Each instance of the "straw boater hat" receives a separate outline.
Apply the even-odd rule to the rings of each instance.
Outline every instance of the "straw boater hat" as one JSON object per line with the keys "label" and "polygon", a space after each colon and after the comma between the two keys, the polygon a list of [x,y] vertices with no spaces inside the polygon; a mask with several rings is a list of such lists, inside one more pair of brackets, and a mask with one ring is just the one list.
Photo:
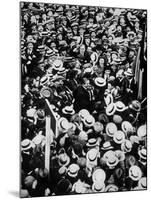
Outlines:
{"label": "straw boater hat", "polygon": [[136,143],[139,144],[139,137],[136,135],[131,135],[130,138],[129,138],[132,144]]}
{"label": "straw boater hat", "polygon": [[40,85],[47,85],[45,84],[49,83],[49,77],[47,76],[43,76],[40,80]]}
{"label": "straw boater hat", "polygon": [[102,181],[95,181],[92,186],[93,193],[94,192],[104,192],[105,190],[105,183]]}
{"label": "straw boater hat", "polygon": [[94,82],[96,86],[100,87],[104,87],[106,84],[106,80],[105,79],[101,77],[98,77],[94,79]]}
{"label": "straw boater hat", "polygon": [[90,149],[87,153],[86,157],[87,161],[88,161],[92,162],[96,160],[98,155],[98,150],[95,148]]}
{"label": "straw boater hat", "polygon": [[108,157],[112,155],[115,156],[116,156],[115,151],[111,150],[108,150],[108,151],[104,153],[103,157],[106,162],[108,158]]}
{"label": "straw boater hat", "polygon": [[106,186],[105,191],[106,192],[117,192],[119,189],[116,185],[112,184],[110,184]]}
{"label": "straw boater hat", "polygon": [[129,133],[133,133],[134,131],[134,129],[131,123],[127,121],[123,121],[121,127],[123,132],[127,133],[125,134]]}
{"label": "straw boater hat", "polygon": [[127,38],[131,37],[129,36],[132,35],[133,37],[133,39],[136,35],[137,34],[133,31],[129,31],[127,34]]}
{"label": "straw boater hat", "polygon": [[69,105],[71,106],[65,106],[62,110],[63,113],[66,114],[72,115],[76,113],[75,112],[73,108],[73,105]]}
{"label": "straw boater hat", "polygon": [[58,162],[59,166],[67,166],[70,162],[70,157],[65,153],[61,153],[58,157]]}
{"label": "straw boater hat", "polygon": [[147,178],[146,177],[142,177],[138,182],[138,188],[141,189],[147,189]]}
{"label": "straw boater hat", "polygon": [[83,109],[79,111],[79,115],[82,121],[84,121],[85,118],[89,115],[90,115],[89,111],[85,109]]}
{"label": "straw boater hat", "polygon": [[126,72],[125,70],[124,74],[127,76],[129,76],[133,77],[134,75],[133,70],[130,68],[128,68]]}
{"label": "straw boater hat", "polygon": [[26,113],[27,117],[32,118],[34,118],[36,114],[36,109],[35,108],[31,108],[27,110]]}
{"label": "straw boater hat", "polygon": [[110,155],[108,152],[108,156],[106,162],[106,163],[109,168],[113,168],[117,165],[119,161],[117,157],[116,156],[115,151],[114,154],[110,151]]}
{"label": "straw boater hat", "polygon": [[119,101],[118,101],[115,103],[116,107],[116,111],[121,112],[123,112],[126,108],[126,107],[123,102]]}
{"label": "straw boater hat", "polygon": [[147,160],[147,150],[144,148],[143,148],[138,151],[138,155],[139,155],[141,159],[146,160]]}
{"label": "straw boater hat", "polygon": [[111,144],[111,142],[110,141],[106,141],[105,144],[104,142],[101,148],[103,150],[110,150],[114,148]]}
{"label": "straw boater hat", "polygon": [[113,122],[116,124],[121,124],[123,120],[121,116],[116,114],[114,115],[113,116]]}
{"label": "straw boater hat", "polygon": [[113,103],[113,98],[112,94],[109,94],[105,97],[104,98],[105,102],[107,106],[112,103]]}
{"label": "straw boater hat", "polygon": [[116,110],[116,105],[113,103],[109,104],[106,108],[106,114],[109,116],[115,115],[114,114]]}
{"label": "straw boater hat", "polygon": [[98,140],[96,138],[92,138],[90,139],[89,139],[87,144],[85,145],[88,147],[92,147],[90,148],[95,147],[99,145],[98,143]]}
{"label": "straw boater hat", "polygon": [[98,60],[98,54],[95,52],[93,52],[90,57],[93,63],[94,61],[96,63]]}
{"label": "straw boater hat", "polygon": [[60,167],[58,171],[59,174],[61,175],[65,175],[67,171],[67,167],[65,167],[64,165]]}
{"label": "straw boater hat", "polygon": [[21,150],[24,151],[28,151],[33,148],[34,148],[34,145],[32,141],[28,139],[24,139],[21,143]]}
{"label": "straw boater hat", "polygon": [[61,117],[58,121],[58,127],[61,132],[67,132],[71,126],[70,125],[67,119],[63,117]]}
{"label": "straw boater hat", "polygon": [[44,146],[45,144],[45,136],[40,134],[39,134],[35,136],[32,141],[35,145],[40,145]]}
{"label": "straw boater hat", "polygon": [[84,120],[85,121],[83,121],[85,126],[88,127],[92,127],[94,125],[95,121],[94,117],[91,115],[87,115]]}
{"label": "straw boater hat", "polygon": [[125,135],[123,131],[119,130],[114,134],[113,138],[114,142],[118,144],[122,144],[125,140]]}
{"label": "straw boater hat", "polygon": [[113,122],[109,122],[106,126],[106,134],[111,137],[115,136],[114,135],[117,131],[117,127]]}
{"label": "straw boater hat", "polygon": [[88,139],[88,135],[85,131],[81,131],[78,136],[79,140],[83,141],[87,141]]}
{"label": "straw boater hat", "polygon": [[76,164],[71,164],[68,168],[68,175],[71,177],[75,178],[78,174],[79,169],[80,169],[78,165]]}
{"label": "straw boater hat", "polygon": [[67,72],[67,70],[66,69],[62,67],[62,68],[59,69],[59,71],[57,71],[57,75],[60,76],[61,76]]}
{"label": "straw boater hat", "polygon": [[138,136],[140,140],[142,140],[146,138],[146,128],[147,130],[146,124],[142,125],[137,129],[137,136]]}
{"label": "straw boater hat", "polygon": [[47,87],[43,87],[40,92],[43,97],[48,98],[52,95],[52,93],[51,89]]}
{"label": "straw boater hat", "polygon": [[58,71],[63,67],[63,62],[60,60],[55,60],[52,65],[52,68]]}
{"label": "straw boater hat", "polygon": [[106,178],[106,174],[104,170],[100,168],[96,168],[93,173],[92,176],[93,183],[98,182],[104,182]]}
{"label": "straw boater hat", "polygon": [[79,180],[78,181],[74,183],[72,187],[72,191],[73,191],[77,194],[82,194],[86,193],[87,189],[87,187],[88,185],[84,183]]}
{"label": "straw boater hat", "polygon": [[94,130],[94,131],[98,133],[99,131],[101,133],[103,131],[104,127],[102,123],[97,121],[98,122],[95,122],[93,126]]}
{"label": "straw boater hat", "polygon": [[133,100],[129,106],[129,108],[137,112],[139,112],[141,109],[141,103],[137,100]]}
{"label": "straw boater hat", "polygon": [[131,151],[132,149],[132,144],[130,140],[125,140],[121,145],[121,150],[126,153]]}
{"label": "straw boater hat", "polygon": [[139,181],[140,180],[142,176],[142,172],[140,168],[141,167],[136,166],[138,165],[134,165],[130,167],[129,170],[129,177],[134,181]]}

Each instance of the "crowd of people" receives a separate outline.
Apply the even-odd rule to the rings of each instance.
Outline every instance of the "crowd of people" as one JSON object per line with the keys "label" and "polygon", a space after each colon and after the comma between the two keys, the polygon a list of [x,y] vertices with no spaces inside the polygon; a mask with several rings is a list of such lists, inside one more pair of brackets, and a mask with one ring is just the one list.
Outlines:
{"label": "crowd of people", "polygon": [[[147,189],[147,163],[146,126],[147,120],[146,107],[146,79],[143,80],[143,92],[142,99],[138,98],[139,85],[136,81],[136,65],[138,57],[138,52],[143,43],[145,31],[147,14],[145,10],[112,8],[108,8],[87,6],[63,5],[38,3],[25,3],[21,2],[21,193],[21,197],[32,197],[58,195],[77,194],[120,191],[143,190]],[[45,167],[46,123],[46,100],[50,103],[51,109],[56,119],[56,132],[52,132],[53,139],[50,144],[50,170]],[[147,66],[143,64],[144,71],[146,71]]]}

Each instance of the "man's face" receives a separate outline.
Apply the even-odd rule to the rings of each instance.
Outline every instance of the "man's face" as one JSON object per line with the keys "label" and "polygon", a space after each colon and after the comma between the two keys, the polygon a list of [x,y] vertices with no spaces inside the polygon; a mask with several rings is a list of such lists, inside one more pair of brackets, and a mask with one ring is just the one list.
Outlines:
{"label": "man's face", "polygon": [[90,43],[90,38],[86,38],[85,41],[86,45],[89,45]]}
{"label": "man's face", "polygon": [[31,50],[33,49],[33,44],[31,43],[29,43],[27,47],[30,51]]}
{"label": "man's face", "polygon": [[134,51],[130,51],[128,56],[129,58],[133,58],[135,54]]}
{"label": "man's face", "polygon": [[102,58],[101,57],[99,61],[100,65],[104,64],[104,59]]}
{"label": "man's face", "polygon": [[54,49],[56,48],[56,45],[53,41],[51,44],[51,48]]}
{"label": "man's face", "polygon": [[90,55],[92,53],[92,49],[93,48],[89,47],[88,46],[87,51]]}
{"label": "man's face", "polygon": [[83,44],[80,48],[80,52],[85,52],[85,46]]}
{"label": "man's face", "polygon": [[122,27],[121,26],[117,26],[117,31],[120,32],[122,31]]}

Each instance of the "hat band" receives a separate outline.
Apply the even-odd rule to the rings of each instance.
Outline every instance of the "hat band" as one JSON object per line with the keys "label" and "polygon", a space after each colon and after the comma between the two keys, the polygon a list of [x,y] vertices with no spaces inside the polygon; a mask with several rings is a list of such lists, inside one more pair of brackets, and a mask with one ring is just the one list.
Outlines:
{"label": "hat band", "polygon": [[114,105],[113,107],[110,111],[109,113],[112,113],[114,109]]}

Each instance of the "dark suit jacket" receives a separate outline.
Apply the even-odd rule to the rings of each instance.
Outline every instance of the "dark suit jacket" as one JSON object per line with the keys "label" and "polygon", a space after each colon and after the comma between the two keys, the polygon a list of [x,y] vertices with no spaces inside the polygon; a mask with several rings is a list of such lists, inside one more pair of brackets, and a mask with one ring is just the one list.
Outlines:
{"label": "dark suit jacket", "polygon": [[78,86],[76,90],[75,90],[73,94],[75,99],[74,106],[75,110],[78,111],[82,109],[88,109],[89,111],[93,108],[91,108],[91,104],[90,97],[88,92],[84,87],[80,85],[81,86]]}

